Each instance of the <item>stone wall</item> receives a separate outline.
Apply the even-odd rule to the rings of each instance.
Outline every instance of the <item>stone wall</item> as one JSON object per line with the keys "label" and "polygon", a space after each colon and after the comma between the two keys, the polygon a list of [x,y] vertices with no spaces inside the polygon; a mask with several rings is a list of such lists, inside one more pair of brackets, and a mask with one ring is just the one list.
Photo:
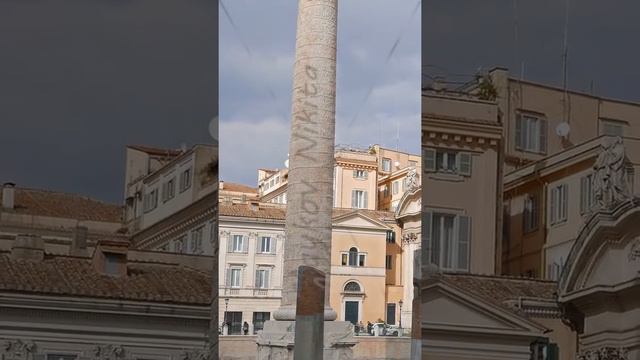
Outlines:
{"label": "stone wall", "polygon": [[[354,348],[354,360],[410,360],[411,337],[371,337],[365,336],[363,337],[355,337],[358,343]],[[256,336],[247,336],[237,335],[235,336],[220,336],[219,346],[220,352],[220,360],[255,360],[257,351]]]}

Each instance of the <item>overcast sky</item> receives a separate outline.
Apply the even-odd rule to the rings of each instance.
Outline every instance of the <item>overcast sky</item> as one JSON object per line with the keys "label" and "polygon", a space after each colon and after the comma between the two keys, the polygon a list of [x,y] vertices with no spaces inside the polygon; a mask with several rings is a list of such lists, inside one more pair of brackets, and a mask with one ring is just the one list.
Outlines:
{"label": "overcast sky", "polygon": [[[424,0],[423,5],[423,18],[424,22],[422,44],[423,64],[431,66],[424,69],[433,75],[443,75],[452,80],[460,80],[455,74],[472,74],[480,67],[487,69],[497,66],[509,67],[514,75],[519,76],[524,61],[524,78],[553,85],[562,86],[562,52],[564,39],[565,9],[566,0]],[[640,101],[640,93],[637,85],[640,81],[640,49],[637,45],[640,26],[636,16],[640,13],[640,2],[633,0],[569,0],[568,42],[569,48],[568,73],[570,89],[590,91],[592,81],[595,95],[635,101]]]}
{"label": "overcast sky", "polygon": [[[297,0],[227,0],[223,1],[238,30],[233,27],[220,8],[220,179],[257,186],[257,168],[282,168],[287,155],[290,120],[291,95],[297,9]],[[338,21],[338,43],[336,143],[366,147],[377,143],[392,148],[419,154],[420,144],[420,9],[412,16],[418,0],[339,0]],[[388,64],[385,59],[399,36],[401,40]],[[374,90],[368,100],[362,103],[372,85]],[[398,127],[400,142],[396,142]]]}
{"label": "overcast sky", "polygon": [[217,112],[217,2],[209,0],[0,0],[0,182],[12,181],[23,186],[79,193],[121,204],[124,184],[125,144],[141,144],[179,149],[181,143],[192,144],[212,141],[207,129],[210,121]]}

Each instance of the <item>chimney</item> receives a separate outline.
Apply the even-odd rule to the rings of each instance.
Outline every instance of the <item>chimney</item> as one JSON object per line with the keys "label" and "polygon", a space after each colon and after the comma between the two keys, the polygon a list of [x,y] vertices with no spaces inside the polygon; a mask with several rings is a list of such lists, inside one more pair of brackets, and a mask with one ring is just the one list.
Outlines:
{"label": "chimney", "polygon": [[2,208],[5,209],[14,209],[15,205],[15,184],[10,182],[8,182],[3,184],[2,195]]}
{"label": "chimney", "polygon": [[44,258],[44,240],[39,236],[31,234],[19,234],[14,241],[11,250],[11,258],[14,260],[23,260],[42,261]]}
{"label": "chimney", "polygon": [[224,182],[225,181],[221,180],[219,182],[219,190],[224,190]]}
{"label": "chimney", "polygon": [[87,256],[87,249],[88,227],[81,225],[77,225],[73,232],[73,237],[71,247],[69,253],[72,256]]}
{"label": "chimney", "polygon": [[127,275],[127,255],[129,246],[129,242],[125,241],[111,240],[100,240],[96,246],[93,256],[93,264],[95,269],[99,274],[117,277],[122,277]]}

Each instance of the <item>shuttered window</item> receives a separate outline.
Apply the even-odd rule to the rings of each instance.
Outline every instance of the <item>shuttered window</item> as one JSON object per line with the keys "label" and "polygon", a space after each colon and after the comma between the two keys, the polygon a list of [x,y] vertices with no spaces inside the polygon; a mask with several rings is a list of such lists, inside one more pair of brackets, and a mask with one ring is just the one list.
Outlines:
{"label": "shuttered window", "polygon": [[469,271],[469,264],[471,233],[471,220],[470,216],[439,213],[427,212],[423,218],[423,246],[425,246],[425,257],[428,262],[446,270],[463,271]]}
{"label": "shuttered window", "polygon": [[595,194],[593,190],[592,181],[592,173],[581,178],[580,183],[581,183],[580,188],[580,208],[581,214],[586,214],[590,212],[593,207],[595,203]]}
{"label": "shuttered window", "polygon": [[550,224],[555,224],[563,222],[567,220],[568,214],[568,188],[567,184],[562,184],[557,186],[552,187],[550,194],[550,206],[549,210],[550,218]]}
{"label": "shuttered window", "polygon": [[537,153],[546,154],[547,150],[547,120],[538,116],[527,114],[518,114],[516,118],[516,130],[515,139],[516,149],[518,150]]}
{"label": "shuttered window", "polygon": [[431,149],[423,149],[424,172],[429,172],[451,173],[466,176],[471,176],[472,172],[472,154],[465,152],[461,152],[449,150]]}

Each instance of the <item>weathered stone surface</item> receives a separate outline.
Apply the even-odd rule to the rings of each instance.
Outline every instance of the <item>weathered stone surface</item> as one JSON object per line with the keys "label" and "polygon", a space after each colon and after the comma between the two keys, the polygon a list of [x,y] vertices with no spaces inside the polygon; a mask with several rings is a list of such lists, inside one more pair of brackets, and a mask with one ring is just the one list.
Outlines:
{"label": "weathered stone surface", "polygon": [[[264,330],[259,334],[256,341],[258,345],[258,354],[257,359],[261,360],[271,359],[294,360],[294,346],[295,322],[291,321],[267,321],[264,326]],[[353,359],[353,346],[357,343],[354,335],[353,326],[350,322],[334,321],[326,321],[324,324],[324,339],[322,359],[329,360],[340,360]]]}
{"label": "weathered stone surface", "polygon": [[[297,268],[302,265],[311,266],[326,274],[330,273],[331,219],[333,200],[333,173],[335,133],[336,48],[337,44],[337,0],[299,0],[293,88],[291,134],[289,154],[288,202],[285,228],[287,241],[285,246],[283,275],[282,308],[273,313],[275,320],[295,321],[295,310],[297,294]],[[333,321],[336,317],[336,312],[327,307],[325,319]],[[329,304],[329,283],[325,287],[325,304]]]}

